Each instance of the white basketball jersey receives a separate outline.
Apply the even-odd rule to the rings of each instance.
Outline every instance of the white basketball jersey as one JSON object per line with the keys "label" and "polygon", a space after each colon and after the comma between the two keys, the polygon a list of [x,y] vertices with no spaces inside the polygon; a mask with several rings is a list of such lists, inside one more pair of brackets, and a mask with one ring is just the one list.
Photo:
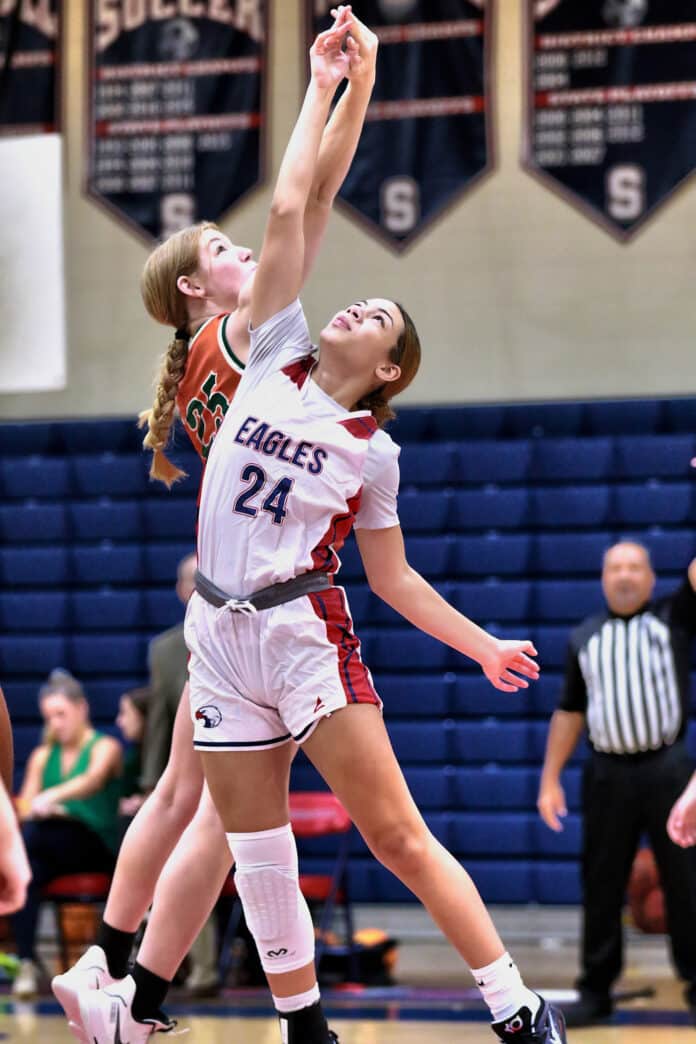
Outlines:
{"label": "white basketball jersey", "polygon": [[309,375],[315,361],[306,321],[299,300],[289,306],[252,332],[248,364],[209,456],[202,485],[198,535],[198,564],[203,574],[232,595],[244,595],[316,568],[333,574],[341,566],[336,554],[354,524],[367,528],[397,526],[398,448],[377,426],[369,411],[349,412],[319,388]]}

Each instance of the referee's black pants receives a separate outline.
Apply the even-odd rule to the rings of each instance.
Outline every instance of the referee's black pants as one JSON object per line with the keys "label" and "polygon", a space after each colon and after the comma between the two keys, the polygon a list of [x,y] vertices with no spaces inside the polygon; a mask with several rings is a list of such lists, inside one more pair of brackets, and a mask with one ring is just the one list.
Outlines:
{"label": "referee's black pants", "polygon": [[692,775],[693,765],[683,741],[655,752],[624,756],[593,753],[585,767],[583,787],[584,821],[583,863],[584,921],[581,976],[578,983],[579,989],[606,995],[621,972],[623,956],[622,910],[632,864],[642,836],[647,833],[656,859],[665,896],[668,927],[674,964],[679,976],[689,984],[689,992],[696,1000],[696,849],[681,849],[670,840],[665,830],[671,808]]}

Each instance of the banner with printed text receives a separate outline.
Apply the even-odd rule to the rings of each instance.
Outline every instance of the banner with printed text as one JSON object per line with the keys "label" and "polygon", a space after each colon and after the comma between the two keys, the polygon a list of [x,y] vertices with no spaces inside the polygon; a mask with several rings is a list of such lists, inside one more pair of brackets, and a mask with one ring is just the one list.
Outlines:
{"label": "banner with printed text", "polygon": [[526,128],[523,161],[526,168],[590,216],[621,241],[630,238],[696,168],[696,0],[526,0],[527,95]]}
{"label": "banner with printed text", "polygon": [[[494,0],[362,0],[356,12],[380,39],[376,85],[357,154],[339,197],[353,215],[396,251],[405,249],[422,233],[429,223],[475,185],[493,166],[490,57]],[[307,48],[316,34],[330,25],[333,0],[307,0]]]}
{"label": "banner with printed text", "polygon": [[219,219],[264,177],[266,111],[266,52],[268,36],[267,0],[157,0],[91,0],[87,192],[147,239],[160,239],[195,221]]}
{"label": "banner with printed text", "polygon": [[58,132],[60,123],[59,58],[61,0],[42,0],[38,3],[27,0],[0,0],[0,136]]}

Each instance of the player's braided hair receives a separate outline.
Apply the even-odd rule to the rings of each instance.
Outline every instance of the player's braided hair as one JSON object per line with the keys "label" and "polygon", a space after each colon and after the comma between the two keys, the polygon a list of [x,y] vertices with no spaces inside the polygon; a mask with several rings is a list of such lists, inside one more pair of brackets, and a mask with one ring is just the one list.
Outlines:
{"label": "player's braided hair", "polygon": [[421,358],[421,347],[415,324],[403,306],[395,302],[403,318],[404,329],[389,354],[389,360],[401,367],[401,374],[397,380],[383,384],[365,395],[354,405],[353,409],[369,410],[380,428],[384,427],[389,421],[395,418],[396,414],[389,402],[408,386],[415,377],[419,367]]}
{"label": "player's braided hair", "polygon": [[210,222],[202,222],[175,233],[153,251],[147,259],[141,278],[141,293],[146,310],[155,320],[176,330],[174,337],[162,359],[153,406],[140,414],[139,425],[149,427],[142,445],[153,453],[150,470],[150,476],[163,482],[169,487],[187,474],[171,462],[164,453],[175,417],[177,390],[185,372],[188,354],[188,338],[187,326],[189,319],[185,297],[177,287],[178,277],[195,273],[198,267],[200,238],[204,230],[218,227]]}

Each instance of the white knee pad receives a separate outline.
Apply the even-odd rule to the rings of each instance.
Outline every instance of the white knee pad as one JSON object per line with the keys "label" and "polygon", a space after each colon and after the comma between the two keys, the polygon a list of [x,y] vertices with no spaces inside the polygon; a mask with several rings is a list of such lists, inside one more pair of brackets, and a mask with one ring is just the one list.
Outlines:
{"label": "white knee pad", "polygon": [[226,836],[236,864],[235,884],[243,906],[247,924],[256,942],[264,972],[275,974],[289,972],[308,965],[314,958],[314,928],[309,910],[299,887],[297,851],[290,824],[282,827],[256,833],[241,834],[230,833]]}

